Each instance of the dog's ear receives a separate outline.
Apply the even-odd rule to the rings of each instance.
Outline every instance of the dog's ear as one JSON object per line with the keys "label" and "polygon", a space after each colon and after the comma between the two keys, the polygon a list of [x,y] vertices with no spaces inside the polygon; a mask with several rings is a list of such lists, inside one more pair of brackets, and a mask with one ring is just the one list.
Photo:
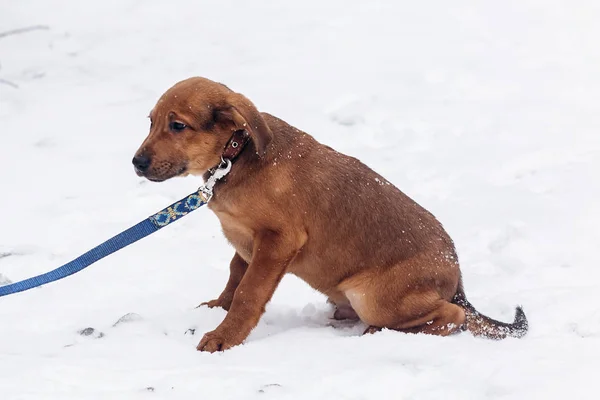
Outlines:
{"label": "dog's ear", "polygon": [[237,93],[232,93],[228,99],[228,106],[217,111],[218,115],[217,120],[223,121],[225,120],[233,122],[236,128],[246,130],[249,134],[254,143],[258,155],[262,157],[265,153],[268,145],[273,138],[273,134],[261,115],[252,102],[242,95]]}

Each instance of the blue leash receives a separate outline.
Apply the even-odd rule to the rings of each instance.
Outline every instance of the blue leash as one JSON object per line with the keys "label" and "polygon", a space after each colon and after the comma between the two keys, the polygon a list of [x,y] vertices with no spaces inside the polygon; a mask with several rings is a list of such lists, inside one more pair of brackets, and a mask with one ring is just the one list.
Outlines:
{"label": "blue leash", "polygon": [[212,176],[208,179],[206,184],[193,193],[126,230],[64,265],[54,270],[25,280],[0,287],[0,297],[28,290],[61,279],[78,272],[105,257],[145,237],[178,220],[209,202],[213,194],[212,189],[217,181],[229,173],[231,166],[231,161],[225,159]]}

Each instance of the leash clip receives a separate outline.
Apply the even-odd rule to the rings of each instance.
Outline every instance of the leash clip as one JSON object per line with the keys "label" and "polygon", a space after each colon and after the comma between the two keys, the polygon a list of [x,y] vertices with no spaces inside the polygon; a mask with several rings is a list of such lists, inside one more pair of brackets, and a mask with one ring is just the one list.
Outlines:
{"label": "leash clip", "polygon": [[204,185],[199,187],[198,192],[202,194],[205,198],[207,204],[213,196],[213,189],[218,180],[219,180],[226,176],[230,172],[232,165],[231,160],[221,157],[221,162],[215,169]]}

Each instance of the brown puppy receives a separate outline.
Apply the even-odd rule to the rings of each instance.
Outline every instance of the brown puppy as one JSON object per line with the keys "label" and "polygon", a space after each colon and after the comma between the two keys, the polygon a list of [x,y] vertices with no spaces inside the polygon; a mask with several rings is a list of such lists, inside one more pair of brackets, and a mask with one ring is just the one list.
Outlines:
{"label": "brown puppy", "polygon": [[[465,329],[475,334],[492,338],[521,337],[526,333],[528,325],[523,311],[518,307],[513,324],[499,322],[478,313],[465,298],[457,256],[452,241],[435,217],[357,159],[349,157],[321,144],[309,135],[266,113],[260,113],[248,99],[223,85],[203,78],[192,78],[176,84],[162,96],[150,114],[151,122],[150,134],[141,146],[133,160],[137,173],[153,181],[160,181],[187,174],[210,176],[209,170],[219,164],[222,154],[235,157],[231,172],[215,186],[215,194],[209,205],[219,218],[225,235],[236,251],[230,265],[229,281],[219,298],[203,304],[228,310],[227,316],[215,330],[204,335],[197,350],[215,352],[241,344],[257,324],[282,277],[287,273],[295,274],[317,290],[325,294],[337,308],[334,317],[359,319],[369,326],[368,333],[387,328],[406,332],[445,335]],[[250,141],[230,142],[234,134],[238,137],[249,134]]]}

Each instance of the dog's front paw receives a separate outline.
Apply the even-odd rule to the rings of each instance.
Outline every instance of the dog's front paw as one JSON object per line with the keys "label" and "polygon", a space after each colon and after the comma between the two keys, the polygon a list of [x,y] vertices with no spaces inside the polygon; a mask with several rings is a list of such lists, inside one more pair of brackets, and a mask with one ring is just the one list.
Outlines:
{"label": "dog's front paw", "polygon": [[211,332],[206,333],[198,345],[197,348],[198,351],[204,351],[212,353],[219,351],[224,351],[230,348],[238,345],[242,343],[243,339],[236,338],[226,334],[222,334],[218,329]]}
{"label": "dog's front paw", "polygon": [[227,300],[220,298],[209,301],[201,303],[197,308],[204,306],[206,306],[210,308],[220,307],[228,311],[231,305],[231,300]]}

